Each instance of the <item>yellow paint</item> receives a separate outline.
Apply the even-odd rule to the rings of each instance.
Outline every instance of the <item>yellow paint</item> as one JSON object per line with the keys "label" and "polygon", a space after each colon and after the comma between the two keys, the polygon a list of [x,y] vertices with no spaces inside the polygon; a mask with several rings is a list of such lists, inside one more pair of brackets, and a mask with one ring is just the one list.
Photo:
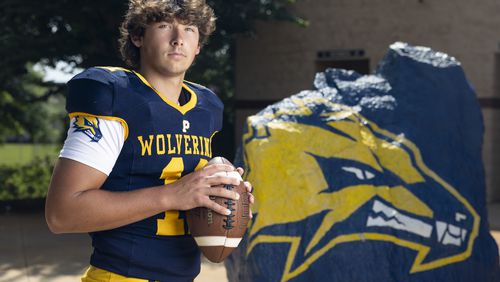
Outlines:
{"label": "yellow paint", "polygon": [[433,214],[432,210],[424,203],[403,187],[390,188],[382,186],[376,187],[368,185],[360,185],[356,186],[352,186],[336,192],[328,194],[331,198],[330,202],[332,203],[331,210],[325,217],[306,249],[307,255],[313,247],[315,247],[331,228],[335,224],[348,218],[363,205],[377,195],[386,200],[399,210],[403,210],[411,212],[415,214],[432,218]]}
{"label": "yellow paint", "polygon": [[[470,256],[475,239],[478,233],[480,219],[476,211],[456,190],[437,175],[424,164],[419,150],[411,141],[382,129],[350,108],[340,105],[336,105],[322,98],[304,99],[291,99],[299,107],[291,112],[276,111],[273,115],[267,114],[266,119],[273,119],[285,114],[304,116],[312,114],[304,105],[312,103],[323,103],[336,110],[321,116],[328,120],[327,125],[348,135],[351,139],[315,126],[272,120],[265,123],[261,122],[256,129],[249,127],[242,140],[251,140],[244,146],[247,171],[245,177],[257,188],[254,192],[256,203],[252,208],[259,214],[249,231],[250,244],[246,254],[250,254],[255,246],[262,243],[291,243],[282,281],[286,281],[300,274],[327,251],[340,243],[368,240],[386,241],[417,251],[417,255],[410,271],[415,272],[428,270],[464,260]],[[334,193],[318,193],[328,187],[321,169],[311,154],[327,158],[335,157],[362,163],[381,173],[390,171],[399,177],[403,183],[412,184],[425,182],[424,174],[438,183],[459,201],[473,216],[474,222],[466,250],[459,254],[423,263],[430,247],[384,234],[371,233],[349,234],[334,238],[318,250],[312,251],[334,225],[347,219],[364,204],[377,196],[382,198],[398,209],[413,214],[433,219],[435,214],[428,206],[403,185],[391,187],[387,186],[359,185],[345,187]],[[295,269],[291,269],[301,238],[297,237],[265,235],[256,235],[266,226],[297,222],[324,211],[328,211],[306,248],[307,260]],[[261,117],[253,116],[248,119],[249,124],[256,123]],[[261,137],[251,139],[255,135]]]}
{"label": "yellow paint", "polygon": [[386,187],[381,187],[377,188],[377,195],[393,205],[395,207],[400,210],[404,210],[412,214],[418,215],[423,217],[432,218],[435,216],[432,210],[412,193],[409,190],[402,186],[397,186],[392,188]]}
{"label": "yellow paint", "polygon": [[[320,191],[326,189],[328,185],[325,180],[321,169],[316,163],[315,159],[309,153],[327,158],[336,157],[348,159],[369,165],[375,170],[382,171],[373,157],[372,152],[358,143],[341,136],[334,136],[329,132],[315,126],[301,125],[294,123],[284,123],[289,130],[276,130],[276,122],[270,122],[268,126],[273,142],[268,139],[256,139],[246,145],[247,154],[252,156],[252,163],[248,164],[252,171],[248,177],[255,187],[269,187],[273,185],[275,179],[284,179],[286,184],[277,188],[256,190],[255,195],[258,200],[255,206],[256,212],[263,212],[267,216],[257,220],[249,235],[254,234],[267,225],[299,221],[327,209],[331,209],[341,212],[337,207],[337,201],[335,197],[344,198],[343,193],[318,194]],[[301,208],[292,213],[288,212],[288,205],[292,202]],[[294,192],[293,200],[285,196],[286,192]],[[365,202],[371,199],[377,193],[370,193],[370,196]],[[330,144],[326,147],[323,140],[329,140]],[[276,197],[280,197],[284,201],[276,201]],[[256,154],[257,151],[266,152],[265,154]],[[302,136],[314,136],[314,138],[306,138]],[[402,210],[407,210],[406,206],[401,206]],[[418,207],[426,206],[422,202]],[[422,211],[421,214],[428,213],[429,207],[426,212]],[[294,191],[288,191],[292,186]],[[387,201],[394,202],[389,197]]]}
{"label": "yellow paint", "polygon": [[[437,260],[431,264],[428,265],[439,267],[448,264],[465,260],[471,255],[475,239],[477,238],[479,230],[479,225],[481,219],[479,215],[469,202],[461,195],[459,194],[457,190],[441,178],[433,171],[427,167],[423,161],[419,150],[417,146],[407,139],[403,139],[402,143],[413,151],[418,166],[429,176],[439,183],[445,189],[456,198],[459,202],[465,206],[468,211],[473,215],[473,225],[466,251],[454,256]],[[395,139],[399,137],[388,131],[381,129],[375,124],[370,124],[373,130],[386,136]],[[420,268],[412,268],[412,272],[421,271]]]}

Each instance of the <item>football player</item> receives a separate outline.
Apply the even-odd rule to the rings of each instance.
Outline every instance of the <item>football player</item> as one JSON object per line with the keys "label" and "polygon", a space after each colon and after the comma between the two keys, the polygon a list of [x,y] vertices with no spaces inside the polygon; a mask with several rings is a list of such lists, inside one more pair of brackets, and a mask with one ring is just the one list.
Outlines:
{"label": "football player", "polygon": [[[90,232],[93,248],[89,267],[81,281],[192,281],[200,272],[200,253],[194,240],[188,233],[184,211],[197,207],[206,207],[224,215],[231,212],[209,199],[212,195],[237,200],[240,195],[227,189],[212,187],[224,184],[238,185],[242,179],[223,173],[235,171],[234,167],[223,164],[205,165],[212,156],[211,144],[213,135],[221,130],[223,105],[217,96],[207,88],[184,80],[185,74],[208,37],[215,29],[214,11],[202,0],[130,0],[129,8],[121,28],[120,51],[130,69],[111,67],[93,67],[79,74],[68,82],[67,110],[71,119],[68,135],[53,173],[46,204],[46,217],[50,230],[55,233]],[[251,184],[246,182],[247,190],[251,192]],[[244,170],[237,168],[240,176]],[[250,193],[250,202],[255,201]]]}

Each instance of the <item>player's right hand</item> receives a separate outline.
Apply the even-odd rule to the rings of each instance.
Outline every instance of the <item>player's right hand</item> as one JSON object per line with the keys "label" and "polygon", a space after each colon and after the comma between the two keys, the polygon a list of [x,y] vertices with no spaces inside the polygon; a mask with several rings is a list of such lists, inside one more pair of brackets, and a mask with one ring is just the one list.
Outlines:
{"label": "player's right hand", "polygon": [[227,215],[231,212],[226,208],[216,203],[210,199],[210,196],[216,196],[235,200],[239,200],[239,194],[235,192],[223,188],[223,185],[239,185],[242,180],[235,168],[231,165],[225,164],[210,164],[197,171],[188,174],[171,184],[165,185],[165,197],[164,201],[166,210],[187,210],[199,207],[205,207],[224,215]]}

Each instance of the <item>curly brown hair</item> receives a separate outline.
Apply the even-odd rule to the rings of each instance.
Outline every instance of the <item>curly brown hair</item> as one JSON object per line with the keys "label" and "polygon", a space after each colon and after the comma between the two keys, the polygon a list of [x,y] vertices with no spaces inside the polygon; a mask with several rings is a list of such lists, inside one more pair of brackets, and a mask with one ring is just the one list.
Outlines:
{"label": "curly brown hair", "polygon": [[191,24],[197,26],[200,36],[199,42],[201,46],[206,43],[210,35],[215,29],[215,17],[213,9],[206,4],[205,0],[129,0],[129,7],[124,20],[120,28],[120,35],[119,44],[121,56],[125,63],[134,69],[138,69],[140,65],[140,55],[139,48],[134,45],[131,40],[131,36],[143,36],[146,28],[149,24],[161,21],[172,21],[176,19],[185,24]]}

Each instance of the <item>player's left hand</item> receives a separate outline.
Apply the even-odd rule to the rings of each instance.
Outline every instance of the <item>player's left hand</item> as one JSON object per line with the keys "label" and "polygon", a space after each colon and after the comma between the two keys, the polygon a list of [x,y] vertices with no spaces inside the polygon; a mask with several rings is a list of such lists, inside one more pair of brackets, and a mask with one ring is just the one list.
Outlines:
{"label": "player's left hand", "polygon": [[[248,194],[249,194],[249,203],[254,205],[255,199],[252,193],[253,192],[253,188],[250,182],[246,181],[244,181],[244,185],[246,186]],[[235,170],[242,176],[244,173],[244,169],[240,167],[239,167]],[[249,211],[249,217],[253,219],[253,215],[250,206]]]}

